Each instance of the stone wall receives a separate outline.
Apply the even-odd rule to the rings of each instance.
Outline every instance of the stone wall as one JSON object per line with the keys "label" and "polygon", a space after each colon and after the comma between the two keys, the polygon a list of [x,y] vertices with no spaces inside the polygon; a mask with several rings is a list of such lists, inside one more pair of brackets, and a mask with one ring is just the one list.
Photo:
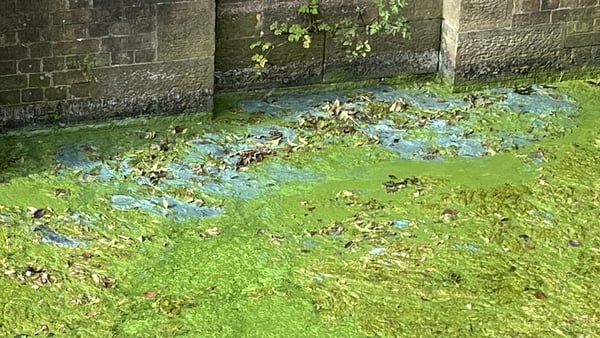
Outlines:
{"label": "stone wall", "polygon": [[600,0],[447,0],[444,15],[441,70],[452,83],[457,84],[479,81],[508,79],[519,77],[535,77],[546,72],[561,72],[593,66],[600,67]]}
{"label": "stone wall", "polygon": [[[262,88],[384,77],[402,74],[422,74],[441,73],[454,84],[532,76],[547,71],[560,72],[589,67],[600,68],[600,0],[409,0],[404,12],[412,34],[411,39],[386,37],[372,38],[373,51],[368,57],[349,62],[328,36],[315,35],[310,50],[292,43],[276,49],[269,55],[270,63],[262,76],[257,77],[252,68],[250,44],[262,37],[277,43],[286,38],[273,36],[267,27],[274,21],[298,21],[297,9],[304,0],[0,0],[0,127],[49,122],[66,122],[88,119],[211,110],[213,89]],[[372,0],[320,0],[323,13],[341,18],[360,6],[367,7],[367,15],[373,15]]]}
{"label": "stone wall", "polygon": [[[377,78],[401,73],[420,74],[437,72],[440,41],[440,28],[442,16],[442,0],[430,0],[408,1],[408,5],[402,13],[408,18],[412,37],[409,41],[399,36],[375,38],[371,41],[373,52],[366,58],[360,58],[350,64],[342,50],[335,45],[332,39],[322,35],[314,37],[311,49],[304,49],[297,44],[288,44],[274,50],[269,56],[270,64],[261,77],[255,76],[250,59],[254,52],[249,49],[250,44],[262,37],[280,44],[286,37],[274,37],[268,29],[273,21],[285,22],[292,18],[296,22],[300,22],[297,13],[298,6],[305,1],[297,0],[268,1],[248,0],[217,0],[216,52],[215,71],[217,89],[224,88],[237,88],[270,87],[276,85],[297,85],[353,79]],[[357,6],[366,7],[368,11],[373,9],[372,0],[321,0],[320,5],[324,15],[342,18],[352,14]]]}
{"label": "stone wall", "polygon": [[53,121],[64,122],[96,118],[118,117],[168,112],[172,113],[212,109],[214,49],[214,1],[144,0],[0,0],[0,127]]}

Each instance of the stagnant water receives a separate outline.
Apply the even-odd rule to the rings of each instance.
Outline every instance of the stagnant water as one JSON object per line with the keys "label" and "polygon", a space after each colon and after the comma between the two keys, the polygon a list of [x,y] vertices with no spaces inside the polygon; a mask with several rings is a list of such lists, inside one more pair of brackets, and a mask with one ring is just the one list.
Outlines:
{"label": "stagnant water", "polygon": [[442,94],[436,87],[371,85],[342,90],[326,89],[271,93],[257,97],[228,94],[217,99],[217,114],[211,119],[193,116],[117,121],[108,124],[1,134],[0,156],[0,282],[3,316],[0,320],[1,336],[230,337],[492,336],[592,336],[598,329],[599,226],[600,205],[598,86],[584,81],[513,88],[500,88],[459,95]]}

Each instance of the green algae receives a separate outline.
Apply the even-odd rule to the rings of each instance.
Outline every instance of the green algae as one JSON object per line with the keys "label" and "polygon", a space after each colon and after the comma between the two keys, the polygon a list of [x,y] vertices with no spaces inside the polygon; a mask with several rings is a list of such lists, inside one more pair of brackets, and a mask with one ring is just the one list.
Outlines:
{"label": "green algae", "polygon": [[[162,165],[178,155],[180,143],[212,130],[236,131],[249,121],[222,114],[210,123],[195,121],[193,117],[154,119],[134,125],[6,137],[2,141],[3,160],[0,175],[6,179],[0,186],[0,216],[0,239],[4,243],[0,262],[3,314],[0,329],[3,335],[152,337],[157,336],[221,337],[290,336],[298,337],[423,336],[591,336],[599,329],[597,306],[600,296],[595,287],[598,276],[598,175],[598,89],[580,82],[558,83],[559,89],[573,97],[582,108],[573,130],[552,132],[551,137],[517,150],[477,159],[454,158],[441,162],[407,161],[357,135],[341,135],[339,142],[323,145],[323,135],[313,136],[302,149],[264,160],[297,164],[328,177],[323,181],[281,183],[277,190],[247,201],[205,195],[193,197],[222,205],[227,212],[219,217],[178,221],[136,211],[119,212],[109,207],[108,194],[129,191],[132,182],[86,182],[77,171],[58,174],[52,155],[64,141],[84,142],[92,139],[107,159],[134,153],[147,160],[156,153],[148,144],[163,144],[168,138],[175,154],[155,159]],[[90,243],[84,248],[65,248],[42,243],[34,229],[39,222]],[[418,178],[394,192],[387,191],[384,183],[412,177]],[[542,151],[544,162],[535,165],[529,157],[532,151]],[[45,208],[46,214],[42,219],[32,218],[33,209]],[[74,211],[90,217],[88,222],[71,218]],[[247,172],[261,174],[261,164],[250,166]],[[176,125],[186,126],[186,133],[173,133]],[[394,227],[394,221],[406,221],[406,226]],[[171,191],[174,195],[185,196],[187,191]],[[257,123],[278,121],[262,117]]]}

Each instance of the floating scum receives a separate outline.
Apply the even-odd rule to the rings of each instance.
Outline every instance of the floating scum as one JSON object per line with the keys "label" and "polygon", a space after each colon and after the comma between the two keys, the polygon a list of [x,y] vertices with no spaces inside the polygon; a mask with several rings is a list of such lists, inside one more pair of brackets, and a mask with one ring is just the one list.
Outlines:
{"label": "floating scum", "polygon": [[[0,229],[13,229],[16,224],[30,224],[40,243],[60,245],[77,267],[107,254],[95,252],[97,246],[118,252],[136,243],[149,243],[160,237],[160,249],[174,248],[151,256],[154,249],[143,245],[143,254],[168,264],[164,267],[147,259],[139,272],[143,300],[112,299],[128,306],[127,320],[143,322],[145,332],[161,323],[184,335],[184,326],[204,320],[185,316],[195,309],[206,309],[204,329],[217,322],[237,323],[240,309],[258,306],[248,317],[276,307],[266,301],[298,294],[296,308],[318,309],[319,318],[336,322],[352,313],[358,324],[340,329],[349,336],[361,330],[368,335],[391,336],[407,327],[447,325],[449,335],[477,331],[477,327],[454,328],[442,318],[434,325],[417,316],[408,321],[400,315],[430,311],[429,302],[451,314],[456,311],[447,304],[465,300],[461,307],[473,306],[470,295],[480,291],[473,281],[482,273],[498,270],[489,284],[499,289],[533,293],[535,299],[545,299],[548,280],[528,279],[524,291],[510,283],[530,276],[524,272],[537,262],[532,255],[543,250],[542,238],[565,220],[565,212],[555,199],[569,191],[554,192],[550,176],[539,176],[540,189],[514,183],[479,190],[451,183],[444,170],[462,170],[459,158],[479,158],[482,167],[497,165],[518,153],[520,183],[541,171],[555,155],[542,144],[550,136],[563,136],[576,127],[578,108],[567,96],[550,86],[498,88],[445,98],[423,89],[397,89],[383,84],[344,91],[271,95],[258,99],[236,100],[235,104],[248,121],[221,130],[218,120],[195,134],[178,125],[160,138],[149,128],[134,130],[146,146],[108,154],[108,147],[93,139],[61,143],[52,154],[57,175],[75,178],[74,188],[82,198],[93,198],[96,203],[79,211],[76,207],[33,209],[25,216],[22,209],[0,206]],[[68,272],[82,281],[87,274],[96,285],[112,290],[119,279],[132,284],[128,268],[119,267],[121,278],[113,277],[103,266]],[[5,274],[25,284],[33,279],[36,285],[60,284],[51,270],[31,263],[22,272],[10,267]],[[121,334],[143,332],[125,320],[102,317],[114,327],[127,327]],[[83,304],[98,302],[89,291],[81,291],[76,302]],[[586,244],[569,231],[567,244],[570,249]],[[535,194],[544,200],[531,206],[522,197]],[[438,169],[432,176],[402,167]],[[143,313],[159,314],[160,321],[144,321]],[[517,152],[537,142],[540,146],[524,155]],[[189,233],[206,241],[199,242],[179,237]],[[165,273],[167,283],[147,277]],[[513,250],[530,266],[513,261]],[[54,196],[68,195],[68,189],[54,189]],[[278,321],[297,322],[307,313]],[[205,308],[220,303],[224,310]],[[167,294],[171,287],[185,291]],[[168,235],[152,229],[168,228]],[[315,336],[328,336],[315,328]],[[507,306],[487,303],[488,308]],[[482,266],[488,256],[490,267]],[[504,249],[489,244],[499,242]],[[537,227],[524,227],[532,221]],[[219,300],[207,298],[214,293]]]}
{"label": "floating scum", "polygon": [[[285,118],[283,124],[248,128],[245,134],[207,133],[187,142],[180,156],[164,163],[164,169],[147,172],[131,168],[132,158],[126,158],[116,163],[108,163],[101,159],[101,154],[92,141],[76,144],[66,144],[59,148],[54,158],[65,169],[81,172],[81,180],[105,182],[131,179],[140,186],[153,185],[160,191],[175,187],[181,187],[195,191],[247,200],[274,189],[282,182],[322,180],[322,175],[286,163],[271,163],[258,175],[239,170],[254,162],[259,162],[284,148],[292,148],[299,143],[298,133],[305,133],[302,122],[308,118],[349,120],[366,136],[398,154],[402,159],[439,160],[452,156],[481,157],[500,151],[524,146],[531,142],[538,141],[556,130],[572,127],[572,120],[577,108],[566,96],[547,86],[534,86],[516,89],[500,88],[475,93],[463,98],[442,98],[430,93],[411,90],[400,90],[383,85],[359,89],[345,95],[339,92],[288,94],[260,99],[242,100],[237,103],[247,115],[259,113]],[[179,219],[215,216],[224,212],[220,207],[209,207],[180,200],[168,194],[149,196],[139,189],[131,189],[130,194],[113,194],[109,203],[116,209],[123,211],[138,209],[150,213]],[[44,228],[44,241],[69,246],[77,246],[81,243]],[[372,116],[366,111],[375,111]]]}

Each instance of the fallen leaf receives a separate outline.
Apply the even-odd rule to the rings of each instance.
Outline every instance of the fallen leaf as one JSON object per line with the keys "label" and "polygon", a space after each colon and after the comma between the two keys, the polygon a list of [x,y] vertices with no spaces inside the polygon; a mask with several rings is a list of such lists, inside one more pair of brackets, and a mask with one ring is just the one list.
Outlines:
{"label": "fallen leaf", "polygon": [[152,290],[148,290],[144,292],[142,294],[145,299],[154,299],[159,294],[156,291]]}
{"label": "fallen leaf", "polygon": [[546,295],[542,292],[538,290],[534,292],[534,297],[538,299],[542,300],[546,298]]}
{"label": "fallen leaf", "polygon": [[33,214],[33,218],[42,218],[45,214],[45,210],[43,209],[37,209]]}

